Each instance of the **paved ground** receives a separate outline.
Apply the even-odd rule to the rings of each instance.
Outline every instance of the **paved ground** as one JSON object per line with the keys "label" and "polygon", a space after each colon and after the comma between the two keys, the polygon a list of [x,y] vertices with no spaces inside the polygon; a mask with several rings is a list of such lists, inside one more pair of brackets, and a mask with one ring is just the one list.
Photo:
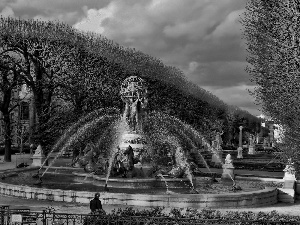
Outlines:
{"label": "paved ground", "polygon": [[[23,199],[15,197],[0,196],[0,205],[8,205],[12,208],[29,208],[38,211],[46,209],[52,206],[57,212],[74,213],[88,213],[90,212],[88,204],[61,203],[61,202],[44,201],[29,199]],[[279,213],[291,215],[299,215],[300,201],[298,201],[294,204],[284,203],[279,203],[275,205],[266,207],[252,208],[245,208],[231,209],[225,208],[217,209],[223,212],[230,211],[250,211],[257,212],[261,211],[266,212],[270,212],[274,210],[278,211]],[[11,169],[16,169],[16,165],[24,161],[30,164],[32,161],[29,154],[27,154],[22,157],[13,155],[12,158],[12,162],[8,162],[0,163],[0,171],[3,171]],[[241,170],[237,170],[236,173],[239,174],[248,174],[259,175],[263,175],[271,177],[283,177],[283,172],[275,172],[255,171]],[[123,208],[127,207],[123,205],[103,205],[104,209],[108,212],[114,209]],[[211,171],[216,172],[221,171],[218,169],[213,169],[212,167]],[[148,207],[142,207],[132,207],[134,208],[143,209]],[[170,209],[166,209],[167,211]]]}
{"label": "paved ground", "polygon": [[[39,201],[31,199],[19,199],[21,198],[2,196],[0,194],[0,205],[9,205],[13,209],[18,209],[23,208],[30,209],[33,211],[38,211],[45,210],[52,207],[57,211],[55,212],[65,213],[86,214],[90,212],[88,204],[78,204],[64,203],[48,201]],[[299,216],[300,202],[300,200],[293,204],[287,203],[278,203],[278,204],[266,207],[248,208],[240,208],[236,209],[232,208],[223,208],[217,209],[224,213],[227,211],[247,211],[258,212],[262,211],[267,213],[275,210],[282,214],[292,215]],[[103,207],[106,212],[111,212],[113,209],[124,208],[128,207],[124,205],[103,205]],[[140,210],[148,208],[149,207],[144,207],[138,206],[140,207],[132,207]],[[166,211],[167,212],[171,209],[167,208]]]}

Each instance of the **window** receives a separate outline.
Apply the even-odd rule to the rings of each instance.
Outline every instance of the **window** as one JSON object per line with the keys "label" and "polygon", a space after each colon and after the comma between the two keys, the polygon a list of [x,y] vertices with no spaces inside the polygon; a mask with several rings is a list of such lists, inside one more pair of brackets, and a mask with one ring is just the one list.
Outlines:
{"label": "window", "polygon": [[27,102],[21,102],[20,111],[20,119],[23,120],[29,120],[29,103]]}

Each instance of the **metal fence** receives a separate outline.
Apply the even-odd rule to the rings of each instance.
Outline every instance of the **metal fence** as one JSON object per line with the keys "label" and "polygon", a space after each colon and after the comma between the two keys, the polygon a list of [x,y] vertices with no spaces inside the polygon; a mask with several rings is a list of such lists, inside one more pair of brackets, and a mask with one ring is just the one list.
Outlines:
{"label": "metal fence", "polygon": [[217,219],[201,219],[182,218],[160,217],[125,216],[109,215],[77,214],[70,214],[50,212],[45,211],[39,212],[35,212],[25,209],[17,209],[11,210],[5,206],[0,207],[0,225],[99,225],[103,224],[114,225],[166,225],[170,224],[174,225],[195,224],[195,225],[202,224],[260,224],[300,224],[300,222],[275,221],[257,220],[239,220]]}

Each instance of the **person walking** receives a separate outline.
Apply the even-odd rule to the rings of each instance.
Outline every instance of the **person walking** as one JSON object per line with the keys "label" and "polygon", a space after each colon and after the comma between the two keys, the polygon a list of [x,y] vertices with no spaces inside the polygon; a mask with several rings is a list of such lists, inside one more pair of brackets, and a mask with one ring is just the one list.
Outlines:
{"label": "person walking", "polygon": [[96,193],[94,199],[93,198],[90,202],[90,208],[92,213],[98,212],[103,210],[102,208],[102,204],[99,198],[100,197],[100,193]]}

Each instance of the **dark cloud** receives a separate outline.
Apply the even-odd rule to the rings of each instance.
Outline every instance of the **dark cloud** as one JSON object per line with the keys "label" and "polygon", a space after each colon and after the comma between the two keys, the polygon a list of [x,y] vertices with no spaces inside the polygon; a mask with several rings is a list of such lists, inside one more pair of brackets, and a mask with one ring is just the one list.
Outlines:
{"label": "dark cloud", "polygon": [[189,67],[184,69],[185,73],[189,80],[201,86],[206,86],[227,87],[238,86],[242,84],[251,85],[248,74],[244,70],[247,64],[245,62],[237,61],[216,61],[214,62],[200,63],[196,62],[190,63]]}
{"label": "dark cloud", "polygon": [[260,115],[262,111],[259,111],[259,106],[254,103],[253,98],[249,93],[249,91],[253,91],[255,86],[251,85],[248,85],[242,84],[238,86],[226,87],[206,86],[204,86],[204,88],[217,96],[222,100],[228,104],[237,106],[244,110],[248,111],[254,115]]}
{"label": "dark cloud", "polygon": [[26,19],[31,19],[54,20],[59,20],[72,25],[81,20],[85,15],[85,10],[92,8],[100,8],[108,4],[109,0],[103,0],[101,1],[95,0],[79,1],[73,0],[5,0],[0,3],[0,13],[3,9],[7,8],[11,9],[14,13],[14,17],[20,17]]}

